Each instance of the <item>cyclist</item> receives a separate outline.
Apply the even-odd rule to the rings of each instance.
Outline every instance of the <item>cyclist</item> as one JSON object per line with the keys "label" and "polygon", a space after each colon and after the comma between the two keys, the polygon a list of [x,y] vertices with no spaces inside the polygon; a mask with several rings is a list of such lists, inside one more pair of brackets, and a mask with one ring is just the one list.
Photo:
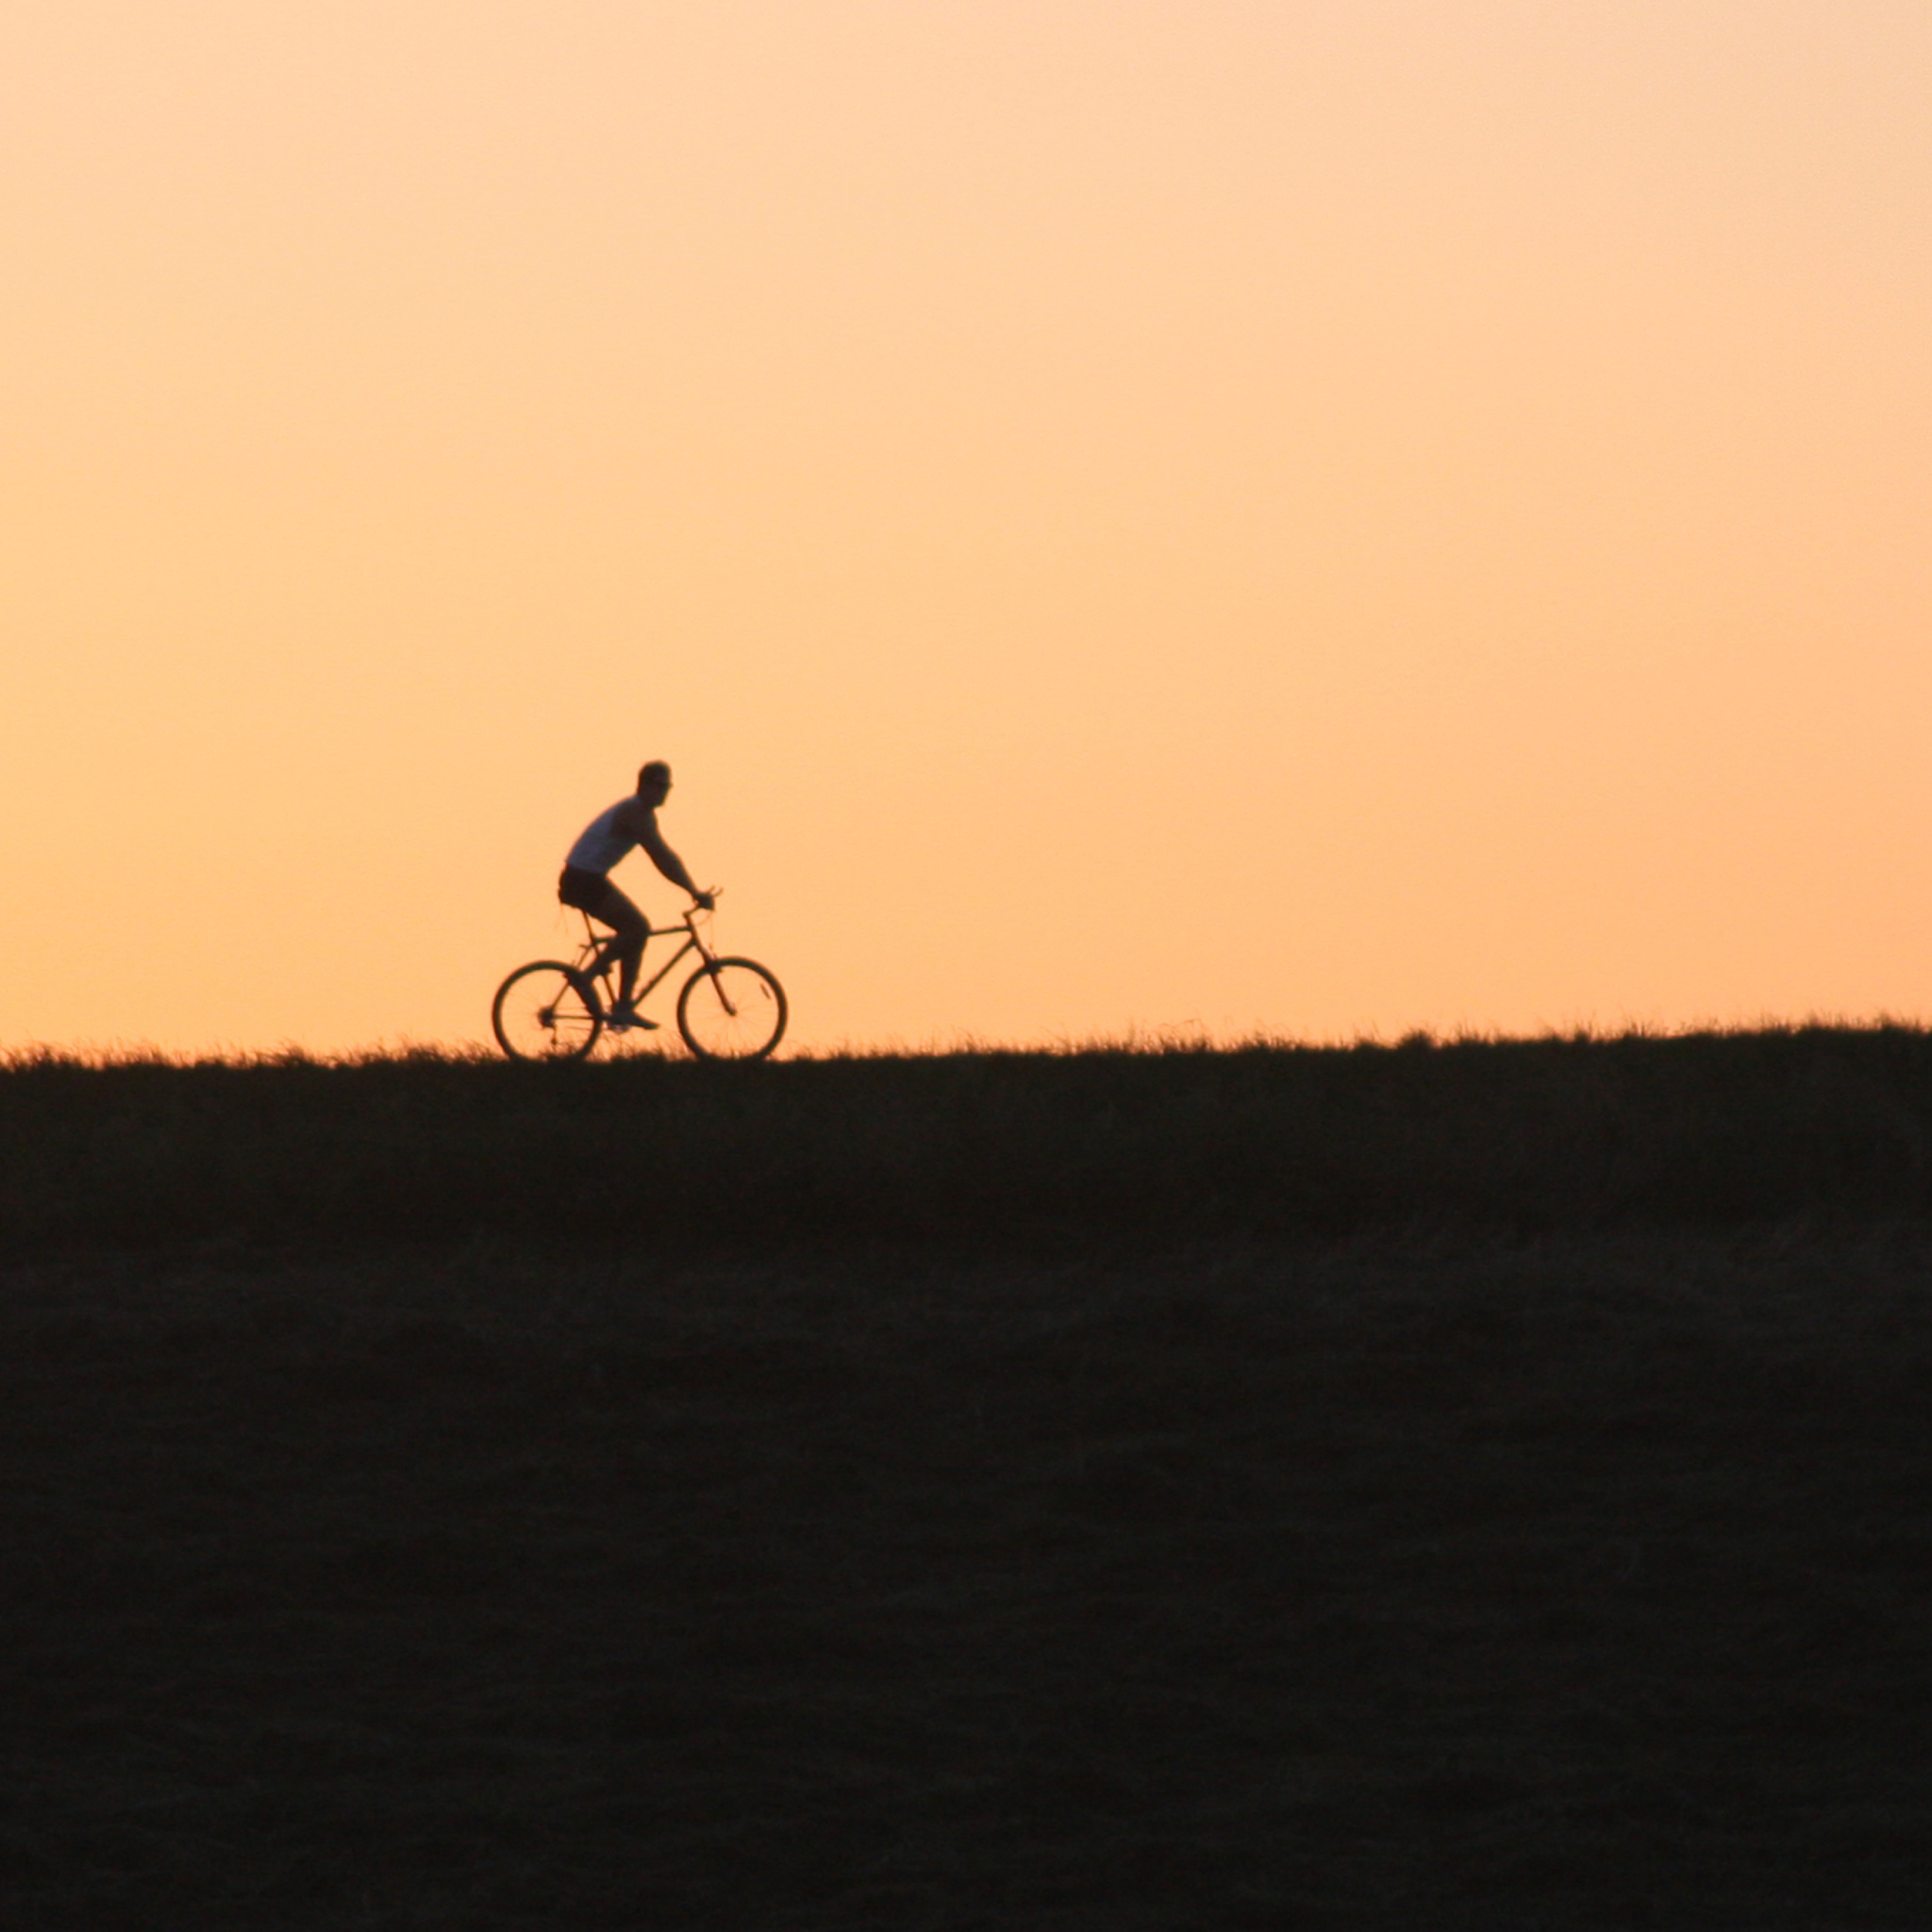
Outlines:
{"label": "cyclist", "polygon": [[657,1024],[636,1013],[632,1001],[649,927],[645,917],[608,877],[609,871],[634,848],[641,845],[665,877],[685,890],[701,908],[711,909],[713,895],[698,890],[679,857],[667,844],[657,827],[656,813],[668,795],[673,781],[666,762],[654,759],[641,767],[635,794],[613,805],[593,820],[572,847],[558,885],[561,904],[583,911],[614,929],[612,938],[600,949],[594,970],[600,971],[614,957],[622,968],[617,1003],[606,1023],[613,1028],[652,1027]]}

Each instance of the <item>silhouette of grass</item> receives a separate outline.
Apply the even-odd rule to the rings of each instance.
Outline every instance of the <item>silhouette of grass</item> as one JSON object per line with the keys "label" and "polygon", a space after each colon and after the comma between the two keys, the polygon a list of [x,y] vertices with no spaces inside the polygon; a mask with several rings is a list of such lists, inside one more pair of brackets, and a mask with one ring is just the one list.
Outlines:
{"label": "silhouette of grass", "polygon": [[548,1068],[425,1053],[326,1063],[290,1055],[245,1062],[106,1061],[18,1056],[0,1074],[0,1254],[22,1257],[75,1244],[142,1246],[225,1240],[299,1249],[479,1236],[652,1241],[661,1252],[771,1252],[858,1241],[973,1246],[1058,1237],[1167,1241],[1211,1232],[1336,1234],[1420,1222],[1522,1230],[1728,1223],[1817,1214],[1923,1213],[1932,1200],[1932,1037],[1913,1028],[1814,1028],[1748,1033],[1376,1045],[842,1058],[731,1068],[653,1058]]}
{"label": "silhouette of grass", "polygon": [[1920,1155],[1932,1051],[1918,1032],[1816,1030],[1686,1039],[1524,1042],[527,1069],[441,1057],[184,1066],[20,1058],[0,1078],[7,1247],[0,1281],[0,1707],[8,1711],[0,1890],[8,1926],[798,1927],[1911,1926],[1924,1923],[1932,1711],[1932,1242]]}

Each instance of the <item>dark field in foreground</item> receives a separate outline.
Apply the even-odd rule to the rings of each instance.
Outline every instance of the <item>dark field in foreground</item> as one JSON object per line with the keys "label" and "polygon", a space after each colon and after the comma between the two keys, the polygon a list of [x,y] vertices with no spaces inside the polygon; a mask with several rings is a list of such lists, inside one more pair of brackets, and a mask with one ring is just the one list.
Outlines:
{"label": "dark field in foreground", "polygon": [[1338,1235],[1407,1224],[1546,1230],[1787,1220],[1801,1215],[1932,1215],[1932,1036],[1914,1028],[1818,1029],[1750,1034],[1155,1053],[985,1054],[797,1061],[738,1067],[651,1058],[556,1068],[424,1057],[347,1064],[86,1065],[43,1058],[0,1068],[0,1259],[87,1247],[220,1244],[302,1251],[473,1236],[651,1244],[658,1254],[756,1256],[876,1242],[978,1248],[1062,1237],[1143,1244],[1229,1235]]}
{"label": "dark field in foreground", "polygon": [[0,1706],[8,1714],[0,1924],[24,1926],[921,1928],[1406,1926],[1907,1927],[1932,1920],[1932,1038],[1898,1029],[1377,1048],[527,1068],[425,1058],[341,1066],[18,1063],[0,1071]]}
{"label": "dark field in foreground", "polygon": [[0,1278],[7,1748],[0,1890],[8,1926],[572,1927],[1919,1926],[1927,1921],[1932,1235],[1911,1223],[1822,1228],[1206,1241],[1142,1257],[684,1262],[484,1242],[339,1259],[102,1257],[17,1264]]}

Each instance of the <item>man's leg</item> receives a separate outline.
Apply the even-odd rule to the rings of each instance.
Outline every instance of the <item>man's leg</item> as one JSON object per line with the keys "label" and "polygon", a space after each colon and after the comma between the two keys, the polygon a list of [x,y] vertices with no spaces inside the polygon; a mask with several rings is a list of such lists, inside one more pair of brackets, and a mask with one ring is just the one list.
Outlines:
{"label": "man's leg", "polygon": [[628,1007],[632,998],[649,929],[646,918],[620,890],[607,881],[606,891],[592,916],[613,928],[613,937],[604,944],[598,958],[599,971],[614,958],[620,965],[619,1005]]}

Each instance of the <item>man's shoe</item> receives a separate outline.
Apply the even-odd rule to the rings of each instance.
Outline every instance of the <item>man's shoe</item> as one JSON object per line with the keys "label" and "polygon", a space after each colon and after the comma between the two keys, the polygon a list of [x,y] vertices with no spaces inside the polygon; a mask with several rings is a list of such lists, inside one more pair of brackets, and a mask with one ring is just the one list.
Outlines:
{"label": "man's shoe", "polygon": [[616,1003],[607,1016],[606,1024],[614,1031],[637,1030],[656,1030],[659,1024],[637,1012],[634,1007]]}

